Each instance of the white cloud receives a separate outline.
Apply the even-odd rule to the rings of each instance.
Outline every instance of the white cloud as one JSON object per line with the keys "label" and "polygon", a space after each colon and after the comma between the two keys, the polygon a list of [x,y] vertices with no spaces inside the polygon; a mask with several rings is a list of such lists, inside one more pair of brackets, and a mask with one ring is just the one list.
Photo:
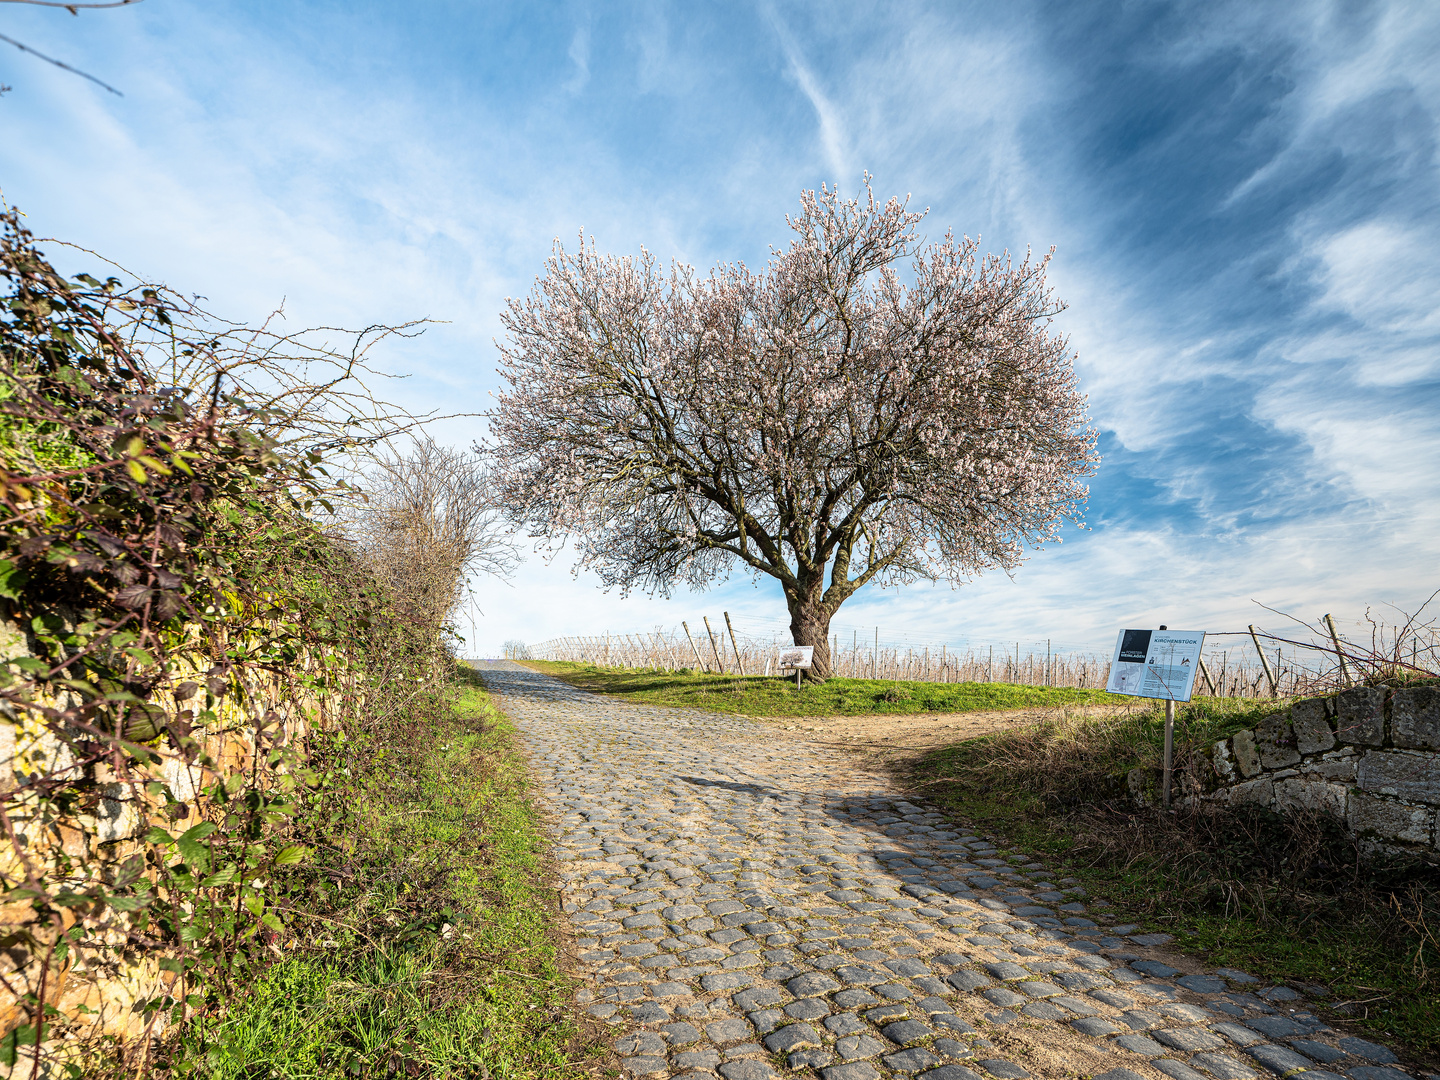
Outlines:
{"label": "white cloud", "polygon": [[778,13],[768,4],[765,11],[788,62],[790,74],[815,111],[819,128],[819,137],[826,163],[831,172],[832,185],[853,183],[856,175],[850,164],[849,143],[840,111],[831,99],[822,89],[815,73],[807,63],[801,50]]}
{"label": "white cloud", "polygon": [[565,89],[572,93],[578,92],[589,82],[590,76],[589,61],[590,43],[589,26],[582,26],[577,28],[572,37],[567,53],[575,68],[574,74],[564,85]]}

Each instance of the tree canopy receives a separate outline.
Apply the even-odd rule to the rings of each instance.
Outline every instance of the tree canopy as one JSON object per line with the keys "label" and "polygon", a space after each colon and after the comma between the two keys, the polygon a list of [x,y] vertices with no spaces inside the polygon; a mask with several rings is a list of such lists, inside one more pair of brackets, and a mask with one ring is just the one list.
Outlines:
{"label": "tree canopy", "polygon": [[718,265],[705,276],[678,262],[665,275],[649,252],[623,257],[601,255],[584,235],[573,254],[558,243],[532,293],[505,310],[502,373],[509,384],[491,418],[501,493],[514,520],[549,545],[575,539],[582,559],[609,586],[668,594],[676,583],[701,588],[738,566],[777,579],[785,595],[797,644],[815,645],[816,677],[829,674],[828,626],[836,610],[861,587],[927,579],[960,582],[987,569],[1017,567],[1026,546],[1053,541],[1063,520],[1079,521],[1097,456],[1067,339],[1051,329],[1060,305],[1045,282],[1049,260],[980,254],[978,240],[946,234],[939,243],[921,244],[916,229],[923,217],[895,198],[879,205],[866,178],[864,195],[850,200],[827,188],[803,192],[792,241],[756,273],[740,263]]}

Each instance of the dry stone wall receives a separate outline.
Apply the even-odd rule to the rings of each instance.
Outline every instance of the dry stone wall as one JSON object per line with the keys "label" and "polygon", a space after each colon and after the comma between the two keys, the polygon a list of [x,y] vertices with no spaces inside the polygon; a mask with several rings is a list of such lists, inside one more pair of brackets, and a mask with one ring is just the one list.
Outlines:
{"label": "dry stone wall", "polygon": [[[125,861],[148,850],[140,838],[146,820],[166,822],[159,799],[146,786],[147,779],[165,785],[180,807],[171,824],[175,833],[216,815],[205,792],[216,780],[245,773],[256,756],[258,732],[267,728],[267,746],[303,740],[308,730],[328,728],[339,704],[333,696],[298,692],[291,682],[260,671],[233,677],[230,691],[213,706],[214,721],[191,729],[200,755],[190,759],[167,753],[149,776],[140,771],[123,783],[104,762],[78,767],[69,747],[34,716],[16,712],[0,716],[0,794],[8,796],[7,814],[13,835],[0,846],[0,884],[7,890],[26,883],[25,861],[48,868],[51,883],[78,891],[98,883],[109,883]],[[61,960],[46,960],[47,950],[75,920],[68,909],[63,927],[40,922],[28,900],[0,905],[0,943],[25,939],[39,943],[37,949],[0,949],[0,1035],[29,1019],[31,994],[52,1006],[77,1043],[108,1037],[121,1043],[164,1027],[165,1013],[146,1015],[137,1005],[171,990],[176,977],[159,966],[170,951],[129,932],[122,914],[112,912]],[[85,781],[94,798],[74,815],[58,817],[30,783],[38,775]],[[0,619],[0,660],[36,654],[33,643],[20,626]],[[193,715],[174,703],[164,710],[169,718]],[[194,666],[199,679],[210,658],[197,654]],[[322,658],[300,656],[297,665],[307,668]]]}
{"label": "dry stone wall", "polygon": [[1219,802],[1258,804],[1282,812],[1299,808],[1323,811],[1344,819],[1349,829],[1373,849],[1419,856],[1440,863],[1440,682],[1399,688],[1359,687],[1329,696],[1301,700],[1250,729],[1213,745],[1208,756],[1214,775],[1204,779],[1200,798]]}

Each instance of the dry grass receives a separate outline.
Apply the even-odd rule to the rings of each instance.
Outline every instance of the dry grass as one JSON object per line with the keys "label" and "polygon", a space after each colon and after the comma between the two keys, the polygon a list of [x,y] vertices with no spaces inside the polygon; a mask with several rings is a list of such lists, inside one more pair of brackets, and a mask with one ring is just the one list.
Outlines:
{"label": "dry grass", "polygon": [[[1179,946],[1215,963],[1328,992],[1328,1008],[1378,1033],[1400,1036],[1421,1060],[1440,1064],[1440,1014],[1433,1005],[1440,987],[1440,878],[1435,868],[1399,859],[1366,858],[1341,822],[1321,814],[1280,815],[1258,807],[1195,806],[1170,812],[1139,808],[1123,796],[1125,773],[1137,766],[1155,767],[1162,757],[1163,713],[1159,710],[1094,719],[1065,715],[1026,727],[1010,729],[924,754],[910,764],[910,781],[957,816],[1019,844],[1064,858],[1091,888],[1146,923],[1175,934]],[[1177,717],[1176,765],[1183,791],[1186,776],[1204,768],[1203,751],[1213,740],[1254,724],[1278,703],[1203,701]]]}

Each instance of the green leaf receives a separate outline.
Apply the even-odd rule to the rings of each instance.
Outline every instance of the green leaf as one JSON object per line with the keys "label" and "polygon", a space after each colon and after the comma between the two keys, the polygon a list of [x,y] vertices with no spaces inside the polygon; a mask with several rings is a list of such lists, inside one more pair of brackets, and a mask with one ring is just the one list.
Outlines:
{"label": "green leaf", "polygon": [[284,848],[275,856],[275,865],[280,866],[293,865],[302,862],[308,854],[308,849],[299,845],[292,845]]}
{"label": "green leaf", "polygon": [[203,822],[191,828],[179,837],[176,842],[177,847],[185,861],[192,864],[203,862],[207,856],[208,852],[201,842],[217,830],[218,826],[212,822]]}
{"label": "green leaf", "polygon": [[272,912],[267,912],[261,917],[261,921],[268,927],[274,931],[279,932],[283,932],[285,928],[280,919]]}
{"label": "green leaf", "polygon": [[28,580],[28,576],[25,571],[21,570],[10,560],[0,559],[0,596],[12,599],[19,599],[21,590]]}
{"label": "green leaf", "polygon": [[228,884],[236,878],[237,868],[231,865],[209,875],[200,882],[200,888],[213,888]]}

